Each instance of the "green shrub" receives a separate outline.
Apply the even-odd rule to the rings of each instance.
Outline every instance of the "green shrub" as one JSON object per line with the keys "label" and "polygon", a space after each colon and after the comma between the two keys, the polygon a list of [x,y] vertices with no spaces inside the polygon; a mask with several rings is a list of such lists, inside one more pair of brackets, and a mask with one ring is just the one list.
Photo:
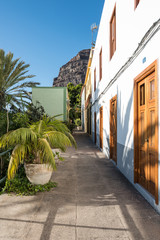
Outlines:
{"label": "green shrub", "polygon": [[10,158],[11,152],[13,150],[7,150],[2,152],[0,149],[0,154],[4,154],[0,157],[1,162],[0,167],[0,179],[1,179],[7,175],[7,171]]}
{"label": "green shrub", "polygon": [[81,122],[80,118],[79,118],[75,120],[75,125],[77,126],[81,126]]}
{"label": "green shrub", "polygon": [[44,117],[42,116],[47,116],[47,114],[45,112],[44,107],[42,107],[38,101],[36,101],[36,105],[35,105],[32,103],[31,103],[28,105],[26,113],[28,117],[30,123],[33,123],[38,121]]}
{"label": "green shrub", "polygon": [[7,194],[14,193],[17,195],[34,195],[38,192],[50,191],[53,188],[57,186],[57,183],[53,182],[50,181],[50,182],[44,185],[35,185],[31,184],[27,178],[25,172],[24,167],[25,166],[21,165],[14,179],[9,180],[7,179],[4,187],[1,192],[1,194],[4,193],[9,193]]}
{"label": "green shrub", "polygon": [[70,131],[72,133],[74,129],[76,126],[75,124],[67,121],[64,122]]}
{"label": "green shrub", "polygon": [[6,112],[0,112],[0,136],[1,136],[6,133],[7,125],[7,123]]}
{"label": "green shrub", "polygon": [[19,113],[15,113],[11,115],[10,124],[10,130],[15,130],[15,129],[27,127],[28,123],[29,123],[29,119],[26,113],[18,112]]}
{"label": "green shrub", "polygon": [[[22,112],[11,112],[8,114],[9,118],[9,131],[12,130],[14,130],[20,128],[27,127],[28,123],[29,123],[29,119],[27,114]],[[1,112],[0,115],[0,136],[1,136],[6,133],[7,129],[7,116],[6,112]]]}

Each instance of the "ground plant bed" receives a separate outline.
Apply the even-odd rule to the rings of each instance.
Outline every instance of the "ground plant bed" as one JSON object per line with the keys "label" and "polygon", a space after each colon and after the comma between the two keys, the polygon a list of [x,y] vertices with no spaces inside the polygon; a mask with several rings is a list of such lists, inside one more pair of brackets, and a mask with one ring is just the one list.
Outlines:
{"label": "ground plant bed", "polygon": [[15,177],[16,178],[14,178],[10,180],[7,179],[4,187],[1,192],[1,194],[5,193],[12,194],[12,193],[18,195],[26,195],[26,196],[30,195],[34,195],[39,192],[49,191],[53,188],[57,187],[57,183],[50,181],[47,183],[43,185],[37,185],[30,183],[26,176],[24,166],[23,164],[19,169]]}

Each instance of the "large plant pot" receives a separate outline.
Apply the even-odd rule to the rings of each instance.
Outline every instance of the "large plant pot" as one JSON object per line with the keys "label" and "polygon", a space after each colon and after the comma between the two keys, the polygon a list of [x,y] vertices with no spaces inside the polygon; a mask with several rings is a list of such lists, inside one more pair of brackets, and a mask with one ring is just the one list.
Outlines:
{"label": "large plant pot", "polygon": [[49,182],[50,179],[53,171],[51,167],[47,164],[26,164],[24,165],[25,169],[26,175],[28,179],[32,184],[36,184],[36,185],[40,184],[43,185]]}

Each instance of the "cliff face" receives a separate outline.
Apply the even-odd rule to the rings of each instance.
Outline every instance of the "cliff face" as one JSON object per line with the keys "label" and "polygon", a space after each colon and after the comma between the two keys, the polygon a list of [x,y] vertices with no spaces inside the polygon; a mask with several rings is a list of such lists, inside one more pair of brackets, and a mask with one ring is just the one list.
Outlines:
{"label": "cliff face", "polygon": [[60,68],[59,74],[57,78],[54,78],[53,82],[53,86],[60,87],[66,87],[68,83],[72,82],[75,86],[76,85],[80,83],[84,83],[88,62],[90,51],[90,49],[86,49],[88,50],[83,50],[81,51],[67,63]]}

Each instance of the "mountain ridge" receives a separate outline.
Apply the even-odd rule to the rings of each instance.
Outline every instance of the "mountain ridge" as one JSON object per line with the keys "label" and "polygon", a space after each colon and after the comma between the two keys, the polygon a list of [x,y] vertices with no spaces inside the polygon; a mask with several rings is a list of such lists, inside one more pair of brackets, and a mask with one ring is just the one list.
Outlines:
{"label": "mountain ridge", "polygon": [[72,83],[75,85],[82,83],[83,84],[85,80],[85,78],[88,62],[90,51],[90,49],[85,49],[81,51],[77,53],[77,55],[70,59],[70,61],[63,65],[60,69],[58,77],[54,78],[53,81],[53,87],[66,87],[68,83]]}

